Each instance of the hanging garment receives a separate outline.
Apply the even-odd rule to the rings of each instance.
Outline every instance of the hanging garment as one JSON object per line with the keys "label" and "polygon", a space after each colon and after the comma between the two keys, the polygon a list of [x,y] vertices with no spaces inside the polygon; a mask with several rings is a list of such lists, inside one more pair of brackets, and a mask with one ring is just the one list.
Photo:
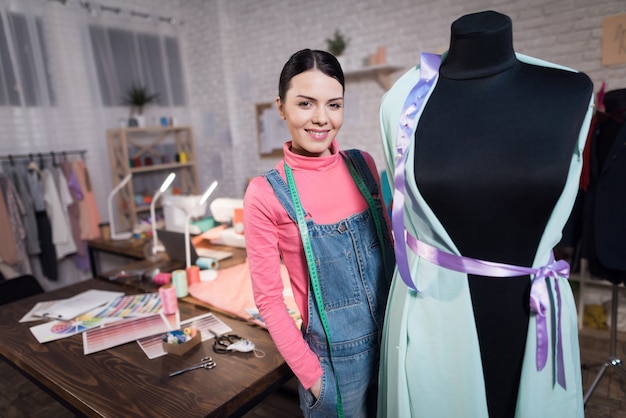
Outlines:
{"label": "hanging garment", "polygon": [[3,235],[3,239],[0,240],[0,258],[6,263],[13,266],[18,264],[19,259],[17,249],[17,242],[10,216],[8,207],[6,203],[5,194],[3,190],[0,194],[0,230],[4,231]]}
{"label": "hanging garment", "polygon": [[67,208],[73,201],[67,189],[66,182],[64,189],[59,190],[55,182],[55,176],[52,169],[46,169],[43,171],[44,193],[44,198],[46,205],[46,210],[52,226],[52,240],[55,246],[57,259],[61,259],[70,254],[75,253],[77,249],[72,237],[68,217]]}
{"label": "hanging garment", "polygon": [[60,164],[60,169],[68,186],[68,190],[72,199],[72,203],[69,204],[67,208],[69,221],[72,235],[76,246],[78,250],[78,254],[82,256],[87,255],[81,251],[82,245],[81,246],[80,220],[80,216],[78,202],[83,199],[83,195],[80,183],[77,178],[70,162],[64,162]]}
{"label": "hanging garment", "polygon": [[[423,292],[410,291],[397,272],[394,277],[387,310],[381,358],[379,417],[461,417],[488,418],[488,411],[480,348],[467,274],[454,271],[417,257],[409,250],[407,254],[411,276]],[[529,322],[515,414],[516,418],[564,416],[583,418],[582,390],[576,309],[570,286],[563,276],[547,282],[552,296],[557,294],[556,280],[560,289],[561,303],[560,322],[566,390],[555,383],[556,365],[552,338],[547,363],[541,371],[537,371],[537,328],[534,314]],[[456,255],[461,255],[439,220],[422,196],[414,178],[414,149],[412,141],[406,157],[404,218],[407,232],[434,247]],[[567,219],[576,195],[581,165],[579,156],[583,149],[592,109],[591,102],[578,139],[578,146],[571,160],[569,176],[537,247],[533,267],[548,265],[551,250],[559,240],[562,228]],[[420,68],[416,67],[404,75],[386,95],[381,108],[383,143],[388,167],[394,167],[396,155],[396,138],[405,99],[420,77]],[[548,63],[518,54],[518,60],[533,65],[554,66]],[[558,332],[548,319],[548,335]],[[413,127],[412,139],[421,114],[417,108],[417,122]],[[549,310],[551,315],[557,303],[553,303]]]}
{"label": "hanging garment", "polygon": [[620,118],[606,118],[598,123],[598,127],[592,140],[590,155],[590,180],[587,190],[583,195],[583,210],[582,221],[583,225],[581,254],[589,261],[589,270],[593,276],[608,280],[615,284],[626,283],[626,224],[624,220],[626,215],[626,123],[622,119],[626,114],[626,89],[607,93],[606,98],[615,93],[622,94],[621,107],[617,112]]}
{"label": "hanging garment", "polygon": [[23,226],[22,219],[25,214],[24,207],[18,194],[9,178],[4,175],[0,175],[0,230],[5,231],[0,242],[0,258],[7,264],[20,274],[32,274],[31,268],[27,254],[25,241],[26,237],[26,232]]}
{"label": "hanging garment", "polygon": [[81,240],[88,240],[100,238],[100,232],[99,228],[100,220],[100,216],[96,201],[91,186],[87,169],[84,161],[81,160],[72,162],[72,168],[80,184],[83,196],[83,199],[79,201],[80,226],[81,236]]}
{"label": "hanging garment", "polygon": [[58,268],[56,250],[53,241],[51,224],[47,213],[43,187],[42,183],[44,180],[43,173],[32,160],[29,164],[27,174],[27,182],[33,203],[38,233],[40,251],[39,258],[43,274],[50,280],[55,282],[58,278]]}
{"label": "hanging garment", "polygon": [[39,245],[39,241],[33,201],[30,194],[26,178],[27,174],[26,173],[25,167],[18,167],[12,166],[5,171],[12,182],[20,198],[24,207],[25,214],[22,220],[26,233],[26,247],[28,255],[38,255],[41,251]]}

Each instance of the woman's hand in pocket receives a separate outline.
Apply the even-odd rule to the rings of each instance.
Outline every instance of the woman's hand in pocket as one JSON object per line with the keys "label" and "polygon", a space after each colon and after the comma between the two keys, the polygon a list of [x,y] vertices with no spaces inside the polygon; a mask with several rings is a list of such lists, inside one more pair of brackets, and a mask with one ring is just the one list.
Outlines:
{"label": "woman's hand in pocket", "polygon": [[322,378],[320,377],[309,389],[315,398],[316,399],[318,399],[320,394],[321,388]]}

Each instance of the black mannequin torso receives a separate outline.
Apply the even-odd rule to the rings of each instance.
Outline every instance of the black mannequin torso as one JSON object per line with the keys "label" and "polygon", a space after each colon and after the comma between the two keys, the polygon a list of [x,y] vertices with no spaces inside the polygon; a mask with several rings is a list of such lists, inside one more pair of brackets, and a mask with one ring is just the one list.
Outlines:
{"label": "black mannequin torso", "polygon": [[[584,74],[525,64],[516,59],[512,44],[511,20],[497,12],[482,12],[462,17],[453,24],[450,50],[440,69],[440,77],[420,119],[415,136],[415,177],[419,190],[463,256],[523,266],[531,266],[541,237],[567,178],[569,166],[592,92],[592,83]],[[470,276],[470,286],[482,355],[490,417],[513,417],[529,318],[528,297],[530,286],[529,278],[494,279]]]}

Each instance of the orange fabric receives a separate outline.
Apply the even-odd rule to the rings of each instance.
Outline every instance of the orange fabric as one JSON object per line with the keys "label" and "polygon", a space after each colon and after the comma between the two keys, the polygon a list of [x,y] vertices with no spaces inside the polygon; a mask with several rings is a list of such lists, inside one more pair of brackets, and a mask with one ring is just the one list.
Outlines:
{"label": "orange fabric", "polygon": [[[217,278],[212,281],[201,282],[190,285],[189,294],[193,297],[231,315],[253,322],[265,328],[265,324],[258,319],[251,316],[247,309],[257,310],[254,300],[249,266],[246,258],[245,262],[229,268],[217,270]],[[286,268],[281,264],[281,273],[284,289],[283,295],[286,304],[298,326],[300,325],[300,315],[294,298]]]}
{"label": "orange fabric", "polygon": [[227,225],[220,225],[206,231],[203,233],[192,237],[192,242],[195,246],[201,243],[205,240],[211,241],[213,240],[217,240],[220,238],[221,234],[227,227]]}

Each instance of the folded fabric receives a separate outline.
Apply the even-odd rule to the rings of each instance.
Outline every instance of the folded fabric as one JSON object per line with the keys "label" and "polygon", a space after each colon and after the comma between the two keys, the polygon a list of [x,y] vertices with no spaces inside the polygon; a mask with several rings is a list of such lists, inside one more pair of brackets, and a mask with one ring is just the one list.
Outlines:
{"label": "folded fabric", "polygon": [[[189,294],[193,297],[221,311],[242,319],[253,322],[262,327],[266,327],[258,313],[254,300],[249,265],[247,259],[243,263],[227,268],[217,270],[218,274],[215,280],[196,283],[189,286]],[[284,289],[283,294],[288,310],[299,326],[301,322],[301,317],[293,296],[288,274],[285,266],[281,264],[281,273]]]}

